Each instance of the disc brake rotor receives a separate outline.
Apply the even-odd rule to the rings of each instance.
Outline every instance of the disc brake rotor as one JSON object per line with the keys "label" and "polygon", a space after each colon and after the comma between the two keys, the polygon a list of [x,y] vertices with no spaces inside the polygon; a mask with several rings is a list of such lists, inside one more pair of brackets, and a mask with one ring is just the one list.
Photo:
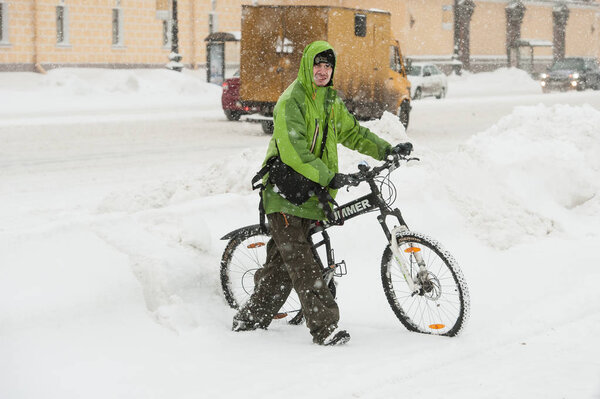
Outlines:
{"label": "disc brake rotor", "polygon": [[424,275],[420,275],[418,279],[421,285],[421,289],[419,294],[427,299],[434,301],[438,300],[442,294],[441,285],[438,279],[435,275],[428,271]]}

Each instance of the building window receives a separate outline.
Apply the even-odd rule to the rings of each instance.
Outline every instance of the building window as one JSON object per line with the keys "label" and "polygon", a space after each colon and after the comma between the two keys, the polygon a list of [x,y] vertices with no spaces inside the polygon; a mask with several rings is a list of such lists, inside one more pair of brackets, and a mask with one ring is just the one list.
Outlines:
{"label": "building window", "polygon": [[363,14],[355,14],[355,35],[359,37],[364,37],[366,36],[367,28],[367,16]]}
{"label": "building window", "polygon": [[452,5],[443,5],[442,8],[442,29],[445,30],[453,30],[454,26],[454,22],[453,7]]}
{"label": "building window", "polygon": [[0,44],[4,44],[8,43],[8,7],[7,5],[4,1],[0,1]]}
{"label": "building window", "polygon": [[68,12],[67,7],[63,4],[56,6],[56,32],[57,44],[68,44]]}
{"label": "building window", "polygon": [[163,19],[162,22],[162,45],[165,47],[170,47],[171,45],[172,29],[172,23],[170,19]]}
{"label": "building window", "polygon": [[123,22],[122,9],[118,8],[112,8],[112,46],[123,46],[124,41],[123,40]]}

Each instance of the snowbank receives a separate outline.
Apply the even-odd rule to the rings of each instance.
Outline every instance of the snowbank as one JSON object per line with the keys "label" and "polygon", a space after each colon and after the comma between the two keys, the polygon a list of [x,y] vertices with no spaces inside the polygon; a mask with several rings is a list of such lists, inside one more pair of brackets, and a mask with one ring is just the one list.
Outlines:
{"label": "snowbank", "polygon": [[[600,142],[597,137],[600,124],[600,111],[589,106],[577,107],[566,105],[557,105],[550,107],[540,105],[533,107],[517,107],[513,113],[503,118],[492,128],[475,136],[463,145],[458,152],[438,157],[433,153],[423,159],[430,174],[424,177],[430,187],[436,187],[439,195],[447,199],[459,209],[476,235],[494,247],[505,248],[525,242],[533,237],[542,237],[557,231],[563,231],[572,224],[572,210],[577,210],[598,199],[600,192]],[[591,212],[588,217],[596,216]]]}
{"label": "snowbank", "polygon": [[[155,110],[159,112],[169,109],[188,109],[192,107],[201,110],[219,108],[221,88],[217,85],[205,83],[205,76],[197,71],[186,70],[180,73],[164,69],[143,69],[121,70],[90,68],[60,68],[51,70],[45,75],[30,73],[0,73],[0,97],[9,100],[5,102],[0,110],[0,117],[13,117],[30,115],[39,121],[40,116],[68,116],[72,118],[83,112],[104,113],[108,111],[130,112],[137,110]],[[60,122],[69,120],[64,118]]]}
{"label": "snowbank", "polygon": [[492,72],[472,73],[467,71],[458,76],[452,73],[448,78],[448,91],[447,95],[449,98],[464,97],[477,97],[503,95],[541,94],[542,90],[540,84],[536,81],[526,72],[520,69],[514,68],[500,68]]}

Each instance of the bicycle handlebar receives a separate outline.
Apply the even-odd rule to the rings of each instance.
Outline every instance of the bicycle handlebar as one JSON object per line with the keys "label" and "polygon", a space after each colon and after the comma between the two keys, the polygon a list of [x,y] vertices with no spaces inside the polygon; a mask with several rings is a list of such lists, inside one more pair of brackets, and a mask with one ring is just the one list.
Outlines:
{"label": "bicycle handlebar", "polygon": [[400,166],[400,161],[404,161],[408,162],[413,160],[420,161],[420,159],[415,157],[408,157],[397,154],[393,154],[387,156],[384,162],[381,166],[371,168],[366,162],[358,165],[359,172],[353,173],[348,175],[356,180],[356,183],[351,183],[346,186],[358,186],[362,182],[373,179],[379,175],[382,171],[387,170],[392,171],[396,169]]}

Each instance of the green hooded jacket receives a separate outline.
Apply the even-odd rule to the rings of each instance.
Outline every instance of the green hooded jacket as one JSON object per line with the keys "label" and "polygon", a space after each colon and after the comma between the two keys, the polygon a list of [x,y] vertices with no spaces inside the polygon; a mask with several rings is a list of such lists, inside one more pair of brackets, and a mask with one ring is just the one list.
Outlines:
{"label": "green hooded jacket", "polygon": [[[274,109],[274,134],[269,144],[263,167],[271,157],[279,155],[283,162],[305,177],[326,187],[338,171],[337,143],[341,144],[351,149],[379,160],[385,158],[386,150],[392,146],[366,128],[360,126],[353,115],[349,113],[343,102],[332,87],[335,67],[329,84],[323,88],[314,84],[313,71],[314,58],[318,54],[332,48],[330,44],[324,41],[317,41],[308,45],[304,50],[297,78],[281,95]],[[308,219],[324,220],[325,216],[317,197],[313,196],[300,206],[294,205],[274,191],[272,184],[267,184],[263,194],[263,203],[266,214],[280,212]],[[321,152],[324,130],[322,129],[329,114],[327,140],[324,148]],[[330,194],[335,198],[336,190],[329,189]],[[268,175],[263,181],[267,183]]]}

